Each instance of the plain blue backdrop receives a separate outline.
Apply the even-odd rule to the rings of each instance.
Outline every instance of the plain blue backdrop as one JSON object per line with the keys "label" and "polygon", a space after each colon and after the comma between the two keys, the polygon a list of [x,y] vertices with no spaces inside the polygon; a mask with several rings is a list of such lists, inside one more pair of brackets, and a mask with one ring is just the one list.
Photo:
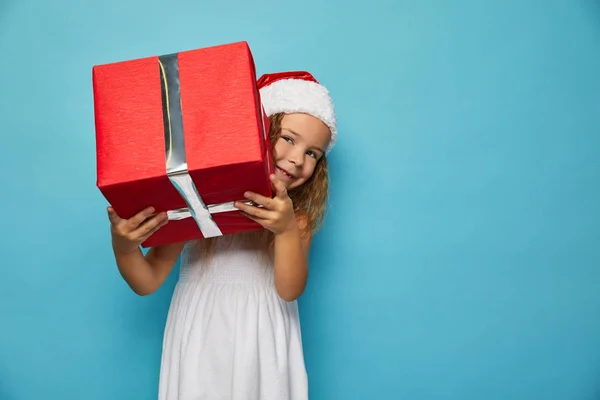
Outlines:
{"label": "plain blue backdrop", "polygon": [[330,88],[337,102],[341,138],[330,159],[333,184],[328,220],[315,241],[308,288],[300,300],[311,400],[355,399],[566,400],[600,399],[600,8],[599,0],[492,1],[392,0],[350,1],[187,1],[125,0],[82,1],[2,0],[0,7],[1,260],[0,293],[0,398],[4,400],[62,399],[153,399],[156,395],[163,328],[177,269],[158,293],[142,299],[131,292],[120,277],[112,259],[105,201],[95,186],[95,147],[91,75],[92,65],[247,39],[255,56],[259,73],[292,69],[309,69]]}

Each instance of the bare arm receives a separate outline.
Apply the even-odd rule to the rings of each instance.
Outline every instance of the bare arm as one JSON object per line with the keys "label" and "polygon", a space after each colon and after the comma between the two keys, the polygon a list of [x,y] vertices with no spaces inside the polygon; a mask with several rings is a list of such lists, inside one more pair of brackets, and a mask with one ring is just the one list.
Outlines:
{"label": "bare arm", "polygon": [[110,206],[107,210],[111,225],[112,245],[115,258],[120,274],[135,293],[139,295],[147,295],[156,291],[162,284],[168,276],[176,262],[185,244],[184,242],[155,247],[151,248],[144,257],[140,248],[141,244],[160,228],[168,223],[166,213],[154,214],[154,208],[145,209],[130,219],[121,219]]}
{"label": "bare arm", "polygon": [[280,297],[286,301],[292,301],[300,297],[305,288],[308,276],[308,256],[312,235],[308,232],[306,218],[295,215],[292,202],[283,183],[272,174],[271,178],[277,195],[273,199],[251,192],[246,193],[245,197],[264,207],[262,208],[236,201],[235,206],[245,215],[257,222],[275,234],[274,251],[275,287]]}
{"label": "bare arm", "polygon": [[114,251],[116,261],[120,274],[134,292],[139,295],[144,296],[154,293],[164,282],[172,270],[182,250],[185,243],[177,243],[151,248],[144,257],[139,246],[135,251],[122,253]]}
{"label": "bare arm", "polygon": [[292,301],[300,297],[305,289],[308,277],[308,255],[312,238],[310,234],[301,234],[306,227],[306,223],[304,219],[298,219],[298,223],[289,229],[275,236],[274,251],[275,284],[277,292],[282,299],[286,301]]}

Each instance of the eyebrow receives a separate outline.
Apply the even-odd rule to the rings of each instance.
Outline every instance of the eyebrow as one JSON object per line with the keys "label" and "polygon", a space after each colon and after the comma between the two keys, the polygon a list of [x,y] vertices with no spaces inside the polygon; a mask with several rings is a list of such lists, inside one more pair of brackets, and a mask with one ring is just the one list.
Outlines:
{"label": "eyebrow", "polygon": [[[286,127],[281,127],[282,130],[284,130],[288,131],[294,135],[299,137],[300,136],[298,133],[291,129]],[[324,150],[317,146],[312,146],[312,148],[317,150],[324,154],[325,153]]]}

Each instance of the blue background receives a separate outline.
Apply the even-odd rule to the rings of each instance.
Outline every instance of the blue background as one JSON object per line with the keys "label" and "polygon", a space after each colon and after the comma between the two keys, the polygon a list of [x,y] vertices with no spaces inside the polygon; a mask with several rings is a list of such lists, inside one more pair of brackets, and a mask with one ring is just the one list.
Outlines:
{"label": "blue background", "polygon": [[177,269],[158,293],[144,299],[132,294],[118,274],[112,258],[104,200],[95,186],[95,153],[91,69],[96,64],[247,39],[255,55],[259,73],[291,69],[309,69],[330,88],[337,101],[341,138],[330,159],[333,184],[328,220],[315,241],[309,286],[300,302],[312,399],[456,399],[465,400],[600,399],[600,105],[600,4],[599,0],[491,1],[394,0],[305,2],[227,1],[133,1],[3,0],[0,4],[0,88],[1,158],[0,397],[4,400],[45,399],[152,399],[156,394],[163,326]]}

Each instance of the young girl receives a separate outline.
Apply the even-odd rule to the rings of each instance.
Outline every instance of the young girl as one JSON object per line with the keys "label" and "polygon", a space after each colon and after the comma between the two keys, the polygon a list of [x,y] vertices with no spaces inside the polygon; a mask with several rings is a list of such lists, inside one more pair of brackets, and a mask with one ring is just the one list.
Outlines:
{"label": "young girl", "polygon": [[308,399],[307,375],[304,362],[299,318],[296,299],[304,292],[308,274],[308,255],[312,236],[322,222],[328,190],[328,176],[326,155],[334,145],[337,135],[334,106],[327,90],[307,72],[289,72],[263,75],[258,82],[262,103],[271,123],[272,152],[277,172],[271,177],[275,194],[272,199],[248,192],[246,198],[263,207],[240,203],[235,206],[247,216],[263,226],[264,230],[151,248],[144,257],[139,245],[168,221],[165,213],[155,214],[151,207],[128,220],[121,219],[109,206],[113,248],[119,271],[133,291],[141,295],[151,294],[162,285],[183,249],[179,278],[173,296],[165,328],[159,386],[159,400],[211,399],[246,400],[288,399],[295,400]]}

